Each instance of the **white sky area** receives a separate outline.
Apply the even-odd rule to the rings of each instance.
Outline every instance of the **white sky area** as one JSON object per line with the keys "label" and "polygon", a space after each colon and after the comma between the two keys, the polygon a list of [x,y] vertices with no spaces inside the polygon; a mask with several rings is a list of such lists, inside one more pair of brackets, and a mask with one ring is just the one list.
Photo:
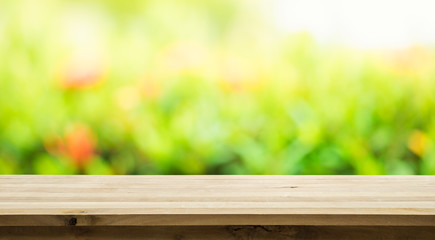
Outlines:
{"label": "white sky area", "polygon": [[321,0],[277,0],[269,1],[265,0],[266,4],[270,6],[271,1],[273,8],[271,14],[274,21],[279,29],[288,33],[303,31],[309,31],[319,42],[333,42],[350,45],[359,48],[401,48],[416,44],[424,44],[435,45],[435,0]]}

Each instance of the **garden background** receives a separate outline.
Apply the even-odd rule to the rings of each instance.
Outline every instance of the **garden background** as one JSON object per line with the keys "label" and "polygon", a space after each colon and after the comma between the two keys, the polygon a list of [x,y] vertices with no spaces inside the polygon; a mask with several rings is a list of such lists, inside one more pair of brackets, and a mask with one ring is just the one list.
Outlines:
{"label": "garden background", "polygon": [[0,174],[349,174],[435,174],[435,99],[434,68],[435,52],[432,45],[418,43],[397,47],[363,48],[344,43],[320,40],[312,32],[304,30],[284,31],[275,18],[277,13],[265,7],[268,1],[226,0],[132,0],[58,1],[3,0],[0,4]]}

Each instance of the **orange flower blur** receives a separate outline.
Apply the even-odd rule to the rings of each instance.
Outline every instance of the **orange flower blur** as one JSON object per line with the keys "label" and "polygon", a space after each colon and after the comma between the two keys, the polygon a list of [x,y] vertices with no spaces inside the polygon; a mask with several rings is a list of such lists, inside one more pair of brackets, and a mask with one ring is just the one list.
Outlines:
{"label": "orange flower blur", "polygon": [[94,137],[90,129],[84,126],[78,125],[79,126],[74,126],[72,130],[65,135],[65,149],[66,153],[78,166],[82,166],[91,160],[94,154],[95,144]]}
{"label": "orange flower blur", "polygon": [[88,127],[84,125],[73,125],[65,134],[64,138],[57,136],[51,136],[44,144],[46,149],[50,154],[55,155],[59,155],[67,158],[73,161],[74,165],[81,168],[91,161],[95,153],[96,147],[96,143],[94,135]]}
{"label": "orange flower blur", "polygon": [[94,87],[99,84],[103,80],[104,76],[104,70],[102,64],[96,61],[86,61],[86,59],[78,59],[68,63],[62,68],[58,78],[59,82],[61,88],[71,90],[77,90]]}

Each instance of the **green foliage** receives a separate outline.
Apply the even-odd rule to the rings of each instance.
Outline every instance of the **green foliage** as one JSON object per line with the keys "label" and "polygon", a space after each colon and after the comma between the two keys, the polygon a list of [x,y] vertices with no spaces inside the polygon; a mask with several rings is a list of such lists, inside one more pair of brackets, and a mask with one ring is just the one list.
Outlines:
{"label": "green foliage", "polygon": [[343,46],[321,45],[305,33],[282,36],[256,10],[251,1],[199,1],[195,0],[175,1],[5,1],[0,11],[0,174],[23,173],[50,174],[388,174],[435,174],[434,72],[432,68],[435,56],[431,49],[419,46],[395,51],[360,51]]}

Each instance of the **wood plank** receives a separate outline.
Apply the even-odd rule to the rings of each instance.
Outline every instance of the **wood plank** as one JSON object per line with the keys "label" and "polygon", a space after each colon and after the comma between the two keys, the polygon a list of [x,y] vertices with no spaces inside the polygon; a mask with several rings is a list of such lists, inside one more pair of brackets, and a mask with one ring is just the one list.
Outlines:
{"label": "wood plank", "polygon": [[0,216],[0,226],[66,226],[70,225],[79,226],[176,226],[189,226],[204,225],[208,226],[223,225],[277,225],[328,226],[330,225],[339,226],[434,226],[435,216],[415,215],[344,215],[332,215],[308,214],[300,215],[276,214],[270,215],[248,214],[183,214],[137,215],[120,214],[112,215],[69,215],[66,213],[62,215],[4,215]]}
{"label": "wood plank", "polygon": [[296,240],[305,239],[339,240],[344,239],[362,240],[373,239],[383,240],[406,239],[432,240],[435,235],[435,227],[372,227],[350,226],[343,227],[329,226],[316,227],[310,226],[262,226],[202,226],[180,227],[169,226],[153,227],[0,227],[0,239],[23,240],[54,239],[65,239],[69,240],[82,239],[155,239],[159,240],[174,239],[192,240],[197,239],[206,239],[210,240],[225,239],[253,239],[257,240],[268,239]]}
{"label": "wood plank", "polygon": [[239,176],[105,176],[15,175],[2,175],[0,179],[0,226],[65,226],[73,218],[77,220],[76,226],[151,226],[174,225],[321,225],[400,226],[435,226],[435,176]]}

